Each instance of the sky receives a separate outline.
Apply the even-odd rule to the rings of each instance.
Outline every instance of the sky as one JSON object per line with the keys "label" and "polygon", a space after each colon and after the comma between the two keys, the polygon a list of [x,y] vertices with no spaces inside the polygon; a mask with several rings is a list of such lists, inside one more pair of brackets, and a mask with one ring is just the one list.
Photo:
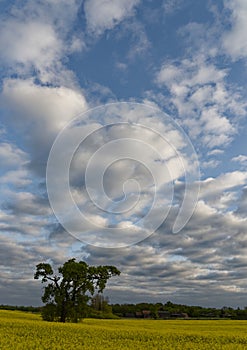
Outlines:
{"label": "sky", "polygon": [[41,305],[42,285],[32,277],[39,262],[50,262],[55,269],[68,259],[74,257],[91,265],[115,265],[121,272],[121,276],[110,279],[105,292],[111,303],[165,302],[217,307],[245,307],[247,284],[247,220],[246,216],[247,202],[247,95],[246,91],[247,65],[247,4],[245,0],[60,0],[0,0],[0,194],[0,303],[16,305]]}

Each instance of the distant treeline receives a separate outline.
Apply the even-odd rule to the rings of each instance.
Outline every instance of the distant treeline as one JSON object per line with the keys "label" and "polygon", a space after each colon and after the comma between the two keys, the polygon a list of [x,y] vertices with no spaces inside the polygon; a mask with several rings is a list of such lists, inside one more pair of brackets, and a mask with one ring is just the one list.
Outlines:
{"label": "distant treeline", "polygon": [[[159,303],[149,303],[127,304],[108,304],[108,299],[103,297],[97,297],[93,299],[92,305],[88,305],[86,317],[103,318],[113,318],[117,317],[136,318],[164,319],[185,318],[203,318],[218,319],[223,318],[247,320],[247,306],[243,309],[237,308],[233,308],[225,306],[221,308],[209,308],[198,306],[191,306],[180,304],[175,304],[169,301],[165,304]],[[35,313],[41,313],[43,308],[44,307],[22,306],[0,305],[0,309],[9,310],[16,310]]]}
{"label": "distant treeline", "polygon": [[172,318],[219,318],[242,319],[247,319],[247,308],[241,309],[239,308],[235,309],[230,307],[216,308],[209,308],[198,306],[191,306],[179,304],[175,304],[169,301],[165,304],[159,303],[155,303],[123,304],[111,304],[113,314],[114,314],[120,317],[137,318],[169,319]]}
{"label": "distant treeline", "polygon": [[42,307],[25,306],[19,306],[3,305],[4,304],[0,305],[0,309],[5,310],[13,310],[29,312],[36,313],[40,313],[42,309]]}

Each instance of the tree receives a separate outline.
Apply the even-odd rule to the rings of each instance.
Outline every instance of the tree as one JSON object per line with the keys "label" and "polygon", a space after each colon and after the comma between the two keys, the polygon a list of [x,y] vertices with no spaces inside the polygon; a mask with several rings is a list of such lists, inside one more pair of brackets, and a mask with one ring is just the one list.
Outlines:
{"label": "tree", "polygon": [[99,311],[108,311],[109,306],[110,307],[108,303],[109,301],[108,297],[104,297],[104,296],[100,294],[96,294],[92,299],[91,302],[91,306],[94,310]]}
{"label": "tree", "polygon": [[110,305],[109,304],[109,298],[104,296],[103,294],[97,294],[92,297],[91,302],[89,313],[89,316],[95,318],[118,318],[118,316],[114,315],[112,310],[112,306]]}
{"label": "tree", "polygon": [[54,274],[53,270],[50,264],[46,263],[41,263],[36,266],[36,272],[34,275],[34,279],[41,279],[42,283],[48,283],[44,289],[42,300],[46,305],[43,310],[42,314],[43,320],[66,322],[64,321],[78,322],[78,320],[86,315],[87,304],[92,295],[97,291],[98,293],[102,293],[109,278],[120,275],[120,271],[114,266],[89,266],[86,262],[82,261],[76,262],[74,258],[64,263],[63,265],[58,268],[58,275]]}

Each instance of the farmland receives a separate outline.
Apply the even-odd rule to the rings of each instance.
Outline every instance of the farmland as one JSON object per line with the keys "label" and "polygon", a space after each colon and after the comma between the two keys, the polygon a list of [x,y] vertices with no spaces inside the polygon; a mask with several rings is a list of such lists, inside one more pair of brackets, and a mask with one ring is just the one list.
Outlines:
{"label": "farmland", "polygon": [[247,321],[217,320],[116,320],[104,320],[86,319],[77,324],[67,323],[51,323],[42,321],[39,315],[17,311],[10,311],[0,310],[0,349],[8,350],[13,349],[17,350],[22,349],[39,349],[43,350],[64,349],[69,349],[73,350],[82,349],[92,350],[99,349],[129,349],[150,349],[161,350],[166,349],[170,350],[195,349],[247,349],[247,335],[246,333]]}

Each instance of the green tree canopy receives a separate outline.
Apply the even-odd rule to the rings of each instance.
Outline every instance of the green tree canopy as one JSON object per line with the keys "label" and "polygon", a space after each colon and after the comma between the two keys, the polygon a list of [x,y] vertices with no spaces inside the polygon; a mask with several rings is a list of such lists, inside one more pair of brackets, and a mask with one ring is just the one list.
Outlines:
{"label": "green tree canopy", "polygon": [[50,264],[46,263],[41,263],[36,266],[36,272],[33,279],[41,279],[41,283],[47,283],[44,289],[44,293],[41,300],[46,304],[43,311],[43,319],[51,321],[57,320],[61,322],[69,321],[76,322],[85,315],[85,311],[87,307],[87,302],[95,292],[102,293],[109,278],[120,275],[120,271],[114,266],[89,266],[86,262],[82,261],[76,262],[74,258],[64,263],[63,265],[58,268],[58,274],[54,274],[53,270]]}

